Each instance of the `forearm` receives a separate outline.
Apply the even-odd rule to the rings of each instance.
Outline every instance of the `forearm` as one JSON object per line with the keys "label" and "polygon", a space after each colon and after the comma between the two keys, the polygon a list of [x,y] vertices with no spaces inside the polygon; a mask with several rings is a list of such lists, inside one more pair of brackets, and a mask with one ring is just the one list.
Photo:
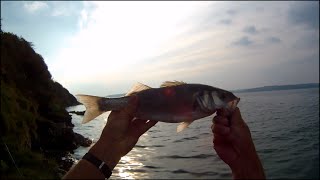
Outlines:
{"label": "forearm", "polygon": [[253,157],[238,161],[237,164],[233,165],[233,167],[231,167],[234,180],[235,179],[265,179],[265,175],[263,167],[259,158],[257,154],[256,153]]}
{"label": "forearm", "polygon": [[93,165],[89,162],[85,160],[81,160],[74,166],[73,166],[63,178],[64,179],[104,179],[104,175]]}
{"label": "forearm", "polygon": [[[63,178],[64,179],[105,179],[105,176],[98,170],[99,169],[86,160],[81,159],[76,165],[72,167],[69,171]],[[106,164],[110,169],[112,171],[119,161],[121,157],[121,156],[111,150],[113,148],[106,149],[106,146],[99,142],[99,141],[88,151],[99,159],[105,162]]]}

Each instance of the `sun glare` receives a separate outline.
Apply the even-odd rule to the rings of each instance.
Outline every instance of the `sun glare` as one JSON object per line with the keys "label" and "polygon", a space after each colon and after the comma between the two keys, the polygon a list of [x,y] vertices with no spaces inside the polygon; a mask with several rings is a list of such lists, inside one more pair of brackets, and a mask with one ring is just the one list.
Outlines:
{"label": "sun glare", "polygon": [[75,69],[68,79],[87,81],[103,77],[120,77],[126,75],[124,72],[132,66],[148,58],[158,55],[159,49],[163,43],[168,41],[184,31],[183,22],[196,10],[199,5],[206,5],[195,2],[109,2],[94,2],[96,6],[95,10],[91,12],[82,12],[83,15],[80,24],[86,24],[86,26],[82,26],[80,31],[72,39],[70,45],[60,52],[57,58],[59,62],[55,65],[58,69],[67,66],[75,66]]}

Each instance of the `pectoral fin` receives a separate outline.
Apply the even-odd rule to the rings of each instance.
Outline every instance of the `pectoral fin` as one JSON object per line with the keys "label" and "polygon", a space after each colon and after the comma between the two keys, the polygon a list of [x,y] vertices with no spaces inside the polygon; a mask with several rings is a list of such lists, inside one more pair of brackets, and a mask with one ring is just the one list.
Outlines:
{"label": "pectoral fin", "polygon": [[180,123],[177,127],[177,131],[178,133],[182,131],[188,127],[193,121],[187,121]]}

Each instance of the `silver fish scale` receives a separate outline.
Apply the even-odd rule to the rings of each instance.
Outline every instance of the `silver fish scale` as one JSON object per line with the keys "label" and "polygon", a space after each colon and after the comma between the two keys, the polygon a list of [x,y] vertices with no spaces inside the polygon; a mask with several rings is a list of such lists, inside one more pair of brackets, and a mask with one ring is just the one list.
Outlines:
{"label": "silver fish scale", "polygon": [[[177,82],[166,82],[159,88],[151,88],[140,83],[134,86],[127,96],[119,98],[107,98],[81,94],[77,95],[78,100],[86,106],[86,112],[82,122],[87,123],[104,112],[112,110],[120,110],[128,106],[131,97],[130,94],[134,94],[137,95],[138,103],[136,111],[134,115],[135,117],[143,119],[154,120],[165,122],[184,122],[189,121],[189,123],[182,123],[186,125],[193,121],[210,115],[215,112],[216,109],[221,108],[225,108],[228,110],[233,111],[237,105],[240,99],[228,91],[210,86],[199,84],[184,84]],[[186,127],[185,126],[181,126],[182,127],[176,130],[180,130]]]}
{"label": "silver fish scale", "polygon": [[138,109],[136,115],[140,118],[145,119],[149,119],[167,122],[178,122],[195,120],[213,114],[215,111],[215,105],[212,97],[210,92],[216,91],[217,92],[221,91],[226,92],[227,91],[209,86],[205,85],[197,84],[183,84],[185,85],[180,85],[160,88],[148,89],[141,92],[137,93],[139,100],[139,104]]}
{"label": "silver fish scale", "polygon": [[99,100],[98,105],[100,110],[103,111],[115,110],[119,110],[127,106],[129,102],[129,98],[131,97],[123,97],[119,98],[103,98]]}

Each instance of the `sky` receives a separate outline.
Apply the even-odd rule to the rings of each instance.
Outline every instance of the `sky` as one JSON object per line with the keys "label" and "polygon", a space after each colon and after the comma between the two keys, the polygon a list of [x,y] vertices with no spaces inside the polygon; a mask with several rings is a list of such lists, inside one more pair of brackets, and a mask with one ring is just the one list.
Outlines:
{"label": "sky", "polygon": [[319,2],[315,1],[300,2],[294,1],[239,2],[223,1],[153,1],[149,2],[143,1],[122,1],[118,2],[106,1],[62,1],[58,2],[50,1],[1,1],[1,27],[3,31],[11,32],[33,43],[35,51],[43,57],[54,80],[59,82],[73,94],[87,94],[103,96],[128,92],[134,84],[138,82],[154,87],[159,87],[162,82],[172,80],[183,81],[187,83],[201,83],[229,90],[258,87],[263,86],[319,82]]}

